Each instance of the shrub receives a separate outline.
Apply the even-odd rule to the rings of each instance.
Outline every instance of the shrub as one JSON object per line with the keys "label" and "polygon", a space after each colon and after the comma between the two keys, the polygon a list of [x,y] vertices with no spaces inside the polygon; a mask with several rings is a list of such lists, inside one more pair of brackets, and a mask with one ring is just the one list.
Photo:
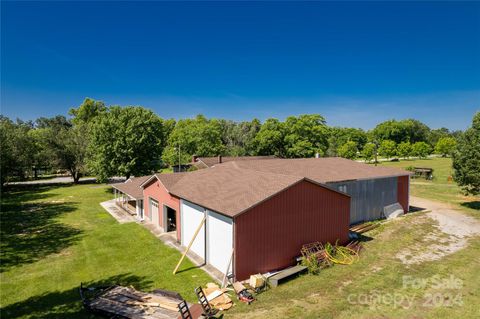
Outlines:
{"label": "shrub", "polygon": [[302,265],[307,267],[309,273],[311,274],[318,275],[322,267],[315,254],[310,254],[306,256],[304,256],[302,257],[301,262]]}

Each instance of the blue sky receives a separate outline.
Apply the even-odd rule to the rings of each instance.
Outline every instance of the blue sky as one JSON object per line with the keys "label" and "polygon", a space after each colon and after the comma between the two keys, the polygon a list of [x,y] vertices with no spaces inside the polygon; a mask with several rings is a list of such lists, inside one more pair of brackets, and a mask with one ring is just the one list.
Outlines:
{"label": "blue sky", "polygon": [[1,2],[1,114],[28,119],[66,113],[70,107],[78,106],[86,96],[102,100],[107,104],[140,105],[150,108],[162,117],[184,118],[201,113],[207,116],[242,120],[256,117],[261,119],[308,113],[321,113],[330,125],[353,126],[368,129],[385,119],[414,117],[435,128],[443,126],[453,129],[463,129],[469,126],[473,113],[480,110],[480,2],[351,2],[256,3],[212,2],[208,3],[122,2]]}

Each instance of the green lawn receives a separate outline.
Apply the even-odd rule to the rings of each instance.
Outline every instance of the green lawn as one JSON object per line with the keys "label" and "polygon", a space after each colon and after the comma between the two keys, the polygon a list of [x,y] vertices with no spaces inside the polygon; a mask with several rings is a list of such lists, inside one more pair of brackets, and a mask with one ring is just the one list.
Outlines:
{"label": "green lawn", "polygon": [[210,277],[187,260],[182,265],[181,272],[174,276],[172,272],[180,257],[180,253],[164,245],[145,229],[136,223],[119,224],[98,204],[113,197],[105,185],[90,184],[74,186],[63,185],[16,188],[2,194],[1,209],[1,283],[0,291],[1,318],[84,318],[88,315],[82,310],[77,289],[81,282],[93,285],[109,283],[131,284],[140,289],[150,290],[156,288],[161,288],[178,291],[188,300],[195,300],[193,288],[211,281]]}

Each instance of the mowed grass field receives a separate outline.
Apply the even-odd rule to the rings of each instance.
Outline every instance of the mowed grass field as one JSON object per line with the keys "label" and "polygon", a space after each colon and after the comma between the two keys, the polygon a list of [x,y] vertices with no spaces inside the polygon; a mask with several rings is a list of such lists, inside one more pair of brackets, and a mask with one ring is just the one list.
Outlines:
{"label": "mowed grass field", "polygon": [[68,185],[42,186],[15,188],[8,190],[2,194],[1,205],[1,281],[0,290],[1,318],[89,318],[88,314],[83,311],[78,292],[78,288],[81,282],[91,285],[120,283],[126,285],[133,285],[139,289],[151,290],[155,288],[162,288],[177,291],[188,300],[195,301],[194,288],[211,281],[210,277],[187,260],[183,263],[177,276],[171,274],[181,255],[175,250],[164,245],[148,231],[136,223],[118,224],[98,203],[112,198],[109,186],[92,184],[78,186]]}

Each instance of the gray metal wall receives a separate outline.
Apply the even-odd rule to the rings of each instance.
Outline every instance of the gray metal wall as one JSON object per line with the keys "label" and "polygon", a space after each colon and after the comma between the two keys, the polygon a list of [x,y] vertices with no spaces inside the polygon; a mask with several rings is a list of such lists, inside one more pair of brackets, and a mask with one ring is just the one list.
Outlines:
{"label": "gray metal wall", "polygon": [[344,191],[343,186],[346,186],[346,191],[351,197],[350,220],[350,224],[378,219],[383,217],[383,208],[386,206],[397,202],[397,177],[393,177],[389,178],[385,178],[344,182],[332,183],[328,183],[329,186],[340,191]]}

